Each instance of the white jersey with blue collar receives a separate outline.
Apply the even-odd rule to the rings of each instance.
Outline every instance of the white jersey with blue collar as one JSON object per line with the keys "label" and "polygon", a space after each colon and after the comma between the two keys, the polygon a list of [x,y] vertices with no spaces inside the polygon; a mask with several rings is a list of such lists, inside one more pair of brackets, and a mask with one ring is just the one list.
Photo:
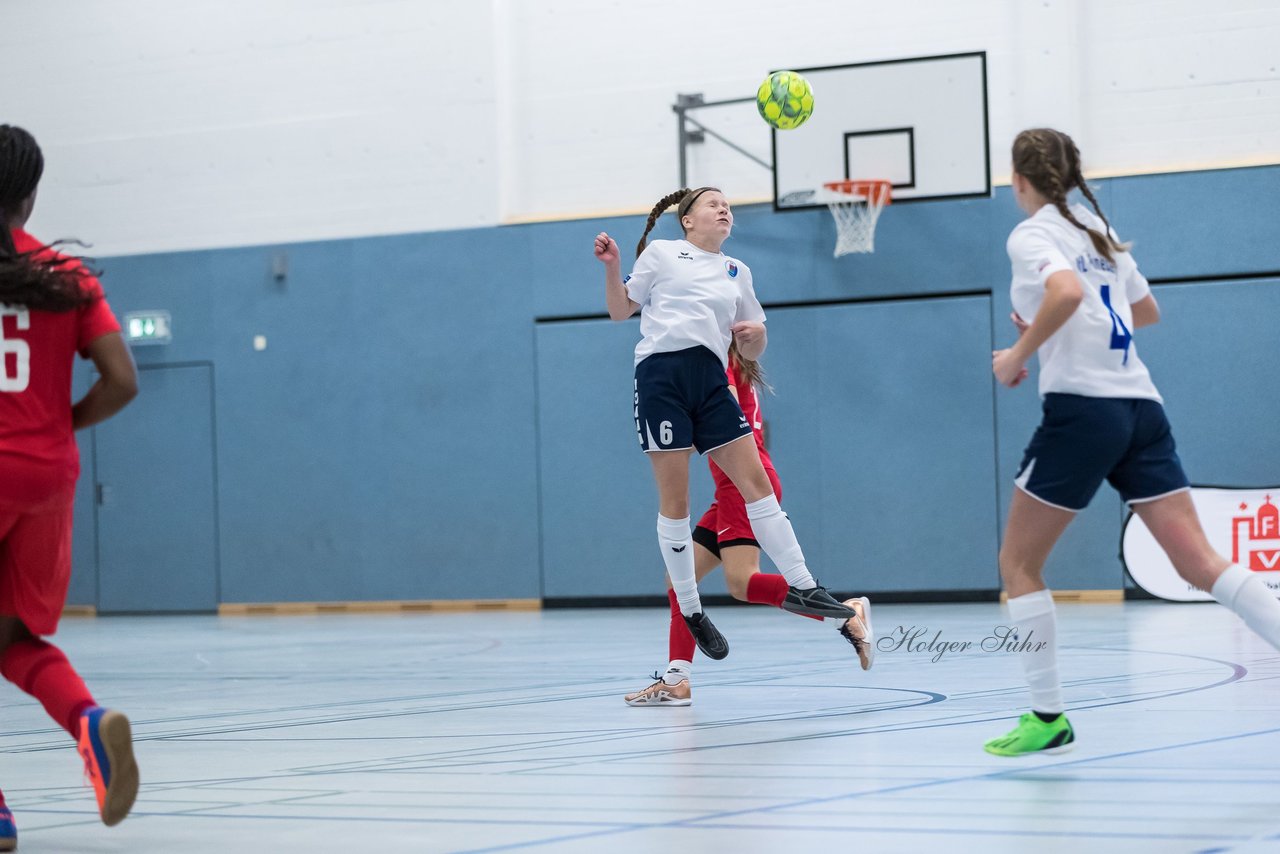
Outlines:
{"label": "white jersey with blue collar", "polygon": [[765,314],[754,293],[750,269],[743,263],[722,253],[711,253],[682,240],[652,240],[637,260],[631,274],[623,280],[628,296],[641,307],[641,340],[635,350],[635,364],[654,353],[677,351],[701,345],[715,353],[726,367],[728,350],[732,339],[731,326],[740,321],[765,321]]}
{"label": "white jersey with blue collar", "polygon": [[[1014,229],[1006,244],[1012,267],[1011,301],[1016,312],[1029,323],[1035,316],[1045,296],[1045,283],[1052,274],[1063,270],[1075,272],[1084,291],[1083,301],[1065,324],[1039,347],[1040,370],[1039,394],[1066,393],[1096,397],[1162,400],[1135,348],[1131,305],[1150,295],[1150,287],[1128,252],[1115,252],[1114,263],[1098,254],[1087,233],[1071,224],[1049,203]],[[1078,204],[1069,208],[1079,222],[1106,234],[1106,226],[1093,212]]]}

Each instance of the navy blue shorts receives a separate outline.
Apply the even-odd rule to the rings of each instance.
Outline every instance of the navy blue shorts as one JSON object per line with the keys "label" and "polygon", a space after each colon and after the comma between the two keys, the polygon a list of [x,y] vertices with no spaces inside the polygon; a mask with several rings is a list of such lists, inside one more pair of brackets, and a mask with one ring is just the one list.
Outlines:
{"label": "navy blue shorts", "polygon": [[753,432],[729,389],[725,368],[717,356],[705,347],[699,346],[678,351],[654,353],[646,357],[635,367],[634,415],[640,445],[645,452],[695,448],[704,454]]}
{"label": "navy blue shorts", "polygon": [[1090,397],[1052,392],[1044,396],[1042,420],[1026,450],[1015,483],[1027,493],[1048,504],[1072,511],[1083,511],[1105,478],[1128,504],[1149,501],[1189,487],[1163,407],[1156,400]]}

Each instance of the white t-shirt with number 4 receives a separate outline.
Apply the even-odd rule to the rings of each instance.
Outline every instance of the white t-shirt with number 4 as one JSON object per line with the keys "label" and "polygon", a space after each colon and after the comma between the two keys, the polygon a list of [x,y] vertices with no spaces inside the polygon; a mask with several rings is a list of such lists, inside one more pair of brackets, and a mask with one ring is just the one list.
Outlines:
{"label": "white t-shirt with number 4", "polygon": [[[1073,226],[1049,203],[1017,226],[1008,238],[1007,249],[1012,265],[1011,299],[1015,312],[1030,323],[1044,299],[1046,280],[1057,271],[1073,271],[1079,279],[1085,295],[1072,317],[1039,348],[1040,369],[1039,394],[1066,393],[1096,397],[1162,400],[1136,350],[1132,337],[1132,304],[1150,295],[1150,287],[1128,252],[1114,252],[1114,263],[1099,255],[1086,232]],[[1078,204],[1069,208],[1079,222],[1106,234],[1106,227],[1093,212]]]}
{"label": "white t-shirt with number 4", "polygon": [[654,353],[676,351],[702,345],[717,355],[726,367],[728,350],[732,339],[731,326],[740,321],[765,321],[765,314],[753,290],[751,270],[743,263],[722,253],[712,253],[698,248],[686,240],[655,240],[648,244],[624,282],[628,296],[641,307],[641,340],[635,350],[635,364]]}

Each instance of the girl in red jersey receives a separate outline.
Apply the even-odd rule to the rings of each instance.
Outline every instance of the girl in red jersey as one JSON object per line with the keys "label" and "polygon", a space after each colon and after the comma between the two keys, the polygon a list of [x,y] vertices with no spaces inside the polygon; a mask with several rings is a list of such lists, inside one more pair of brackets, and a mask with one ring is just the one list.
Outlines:
{"label": "girl in red jersey", "polygon": [[[71,570],[72,503],[80,464],[73,431],[98,423],[120,411],[137,393],[136,368],[98,281],[76,258],[60,254],[23,231],[34,205],[44,158],[33,136],[19,128],[0,124],[0,340],[0,675],[41,702],[49,715],[77,741],[104,823],[113,825],[125,818],[137,794],[138,778],[128,719],[120,712],[100,708],[62,651],[41,638],[54,633],[64,606]],[[92,360],[100,378],[74,406],[69,395],[75,354]],[[0,851],[15,849],[17,840],[12,817],[0,795]]]}
{"label": "girl in red jersey", "polygon": [[[723,470],[710,460],[709,466],[716,484],[715,500],[693,529],[695,573],[698,583],[723,562],[729,594],[741,601],[782,607],[789,588],[784,576],[760,572],[760,550],[749,520],[744,499]],[[696,644],[681,615],[675,592],[667,581],[671,613],[669,636],[669,664],[665,673],[645,689],[625,696],[625,702],[633,706],[691,706],[691,663]],[[743,357],[734,343],[730,345],[727,382],[752,430],[759,457],[779,502],[782,487],[764,443],[763,422],[757,389],[767,387],[759,363]],[[859,616],[838,621],[841,634],[855,647],[863,670],[870,669],[875,658],[868,600],[864,597],[844,601]],[[824,619],[817,615],[801,614],[812,619]]]}

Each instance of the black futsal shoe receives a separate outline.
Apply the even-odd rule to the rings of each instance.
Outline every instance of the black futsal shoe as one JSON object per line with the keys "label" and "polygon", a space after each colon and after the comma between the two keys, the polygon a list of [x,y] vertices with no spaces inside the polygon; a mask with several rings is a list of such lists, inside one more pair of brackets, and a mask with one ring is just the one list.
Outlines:
{"label": "black futsal shoe", "polygon": [[703,612],[699,612],[691,616],[682,616],[698,647],[706,657],[717,660],[724,659],[728,654],[729,649],[726,639]]}
{"label": "black futsal shoe", "polygon": [[826,618],[851,619],[859,616],[855,610],[834,599],[826,589],[820,586],[807,589],[790,587],[782,605],[783,609],[795,613]]}

